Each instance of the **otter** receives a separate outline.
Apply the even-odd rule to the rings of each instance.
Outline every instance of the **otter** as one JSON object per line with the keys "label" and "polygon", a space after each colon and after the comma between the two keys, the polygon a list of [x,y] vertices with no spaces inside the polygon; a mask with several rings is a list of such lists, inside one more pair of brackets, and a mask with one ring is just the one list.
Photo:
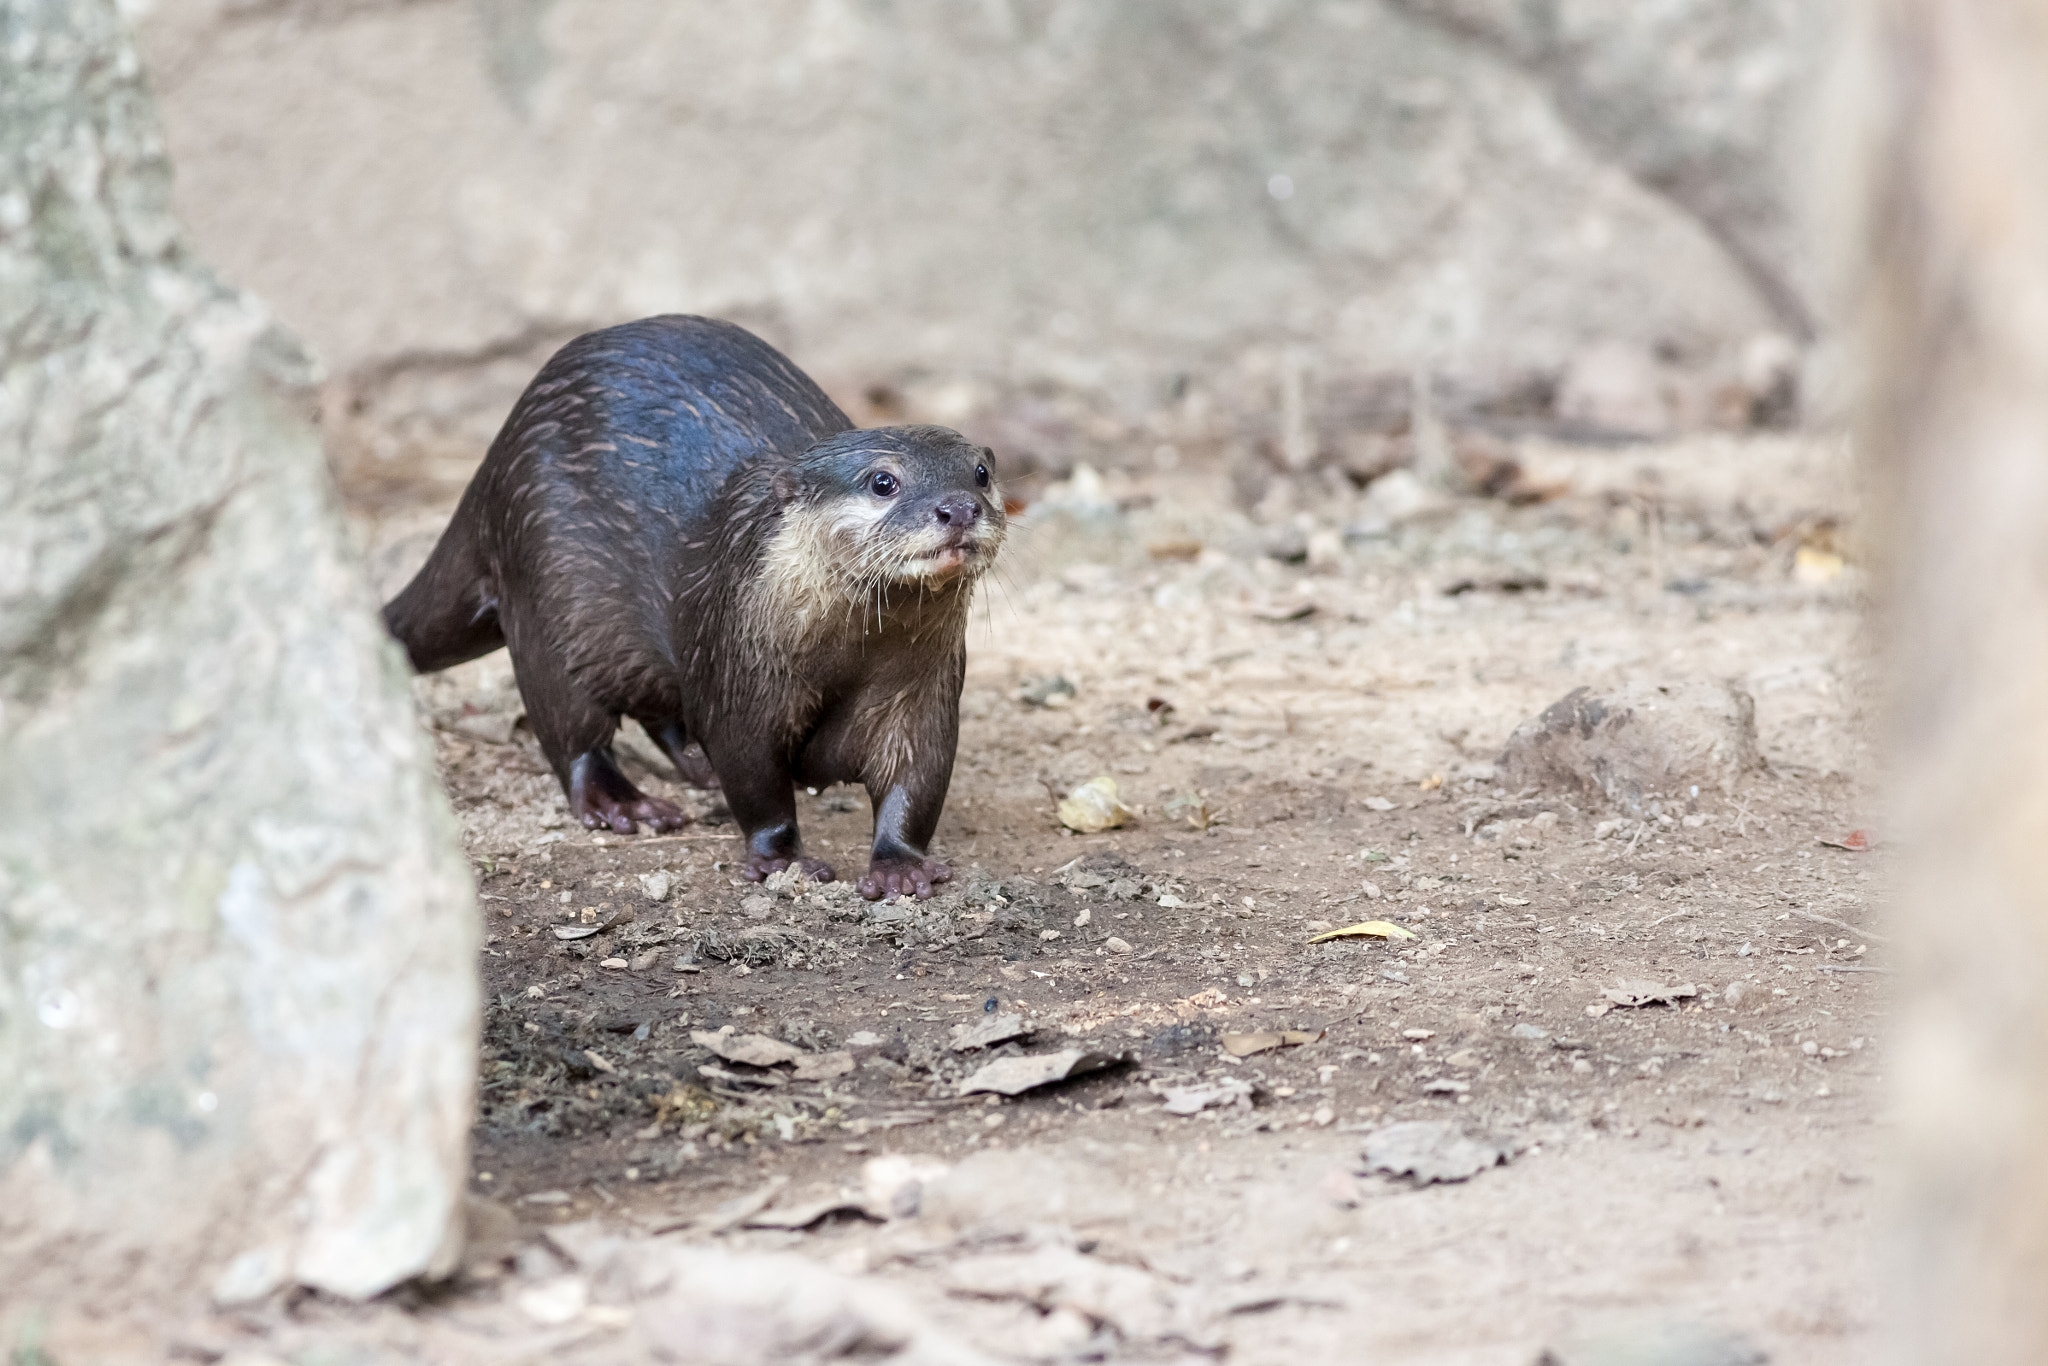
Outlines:
{"label": "otter", "polygon": [[383,613],[416,671],[437,671],[507,646],[535,737],[584,827],[622,832],[679,829],[686,817],[677,806],[641,792],[618,768],[611,745],[622,717],[634,719],[689,780],[716,779],[747,843],[744,875],[754,881],[794,864],[821,880],[834,872],[802,849],[793,786],[862,783],[873,807],[874,835],[863,897],[926,896],[951,873],[928,853],[955,762],[970,599],[1003,543],[1007,523],[989,449],[937,425],[858,429],[810,378],[767,343],[732,323],[674,314],[581,335],[552,356],[518,400],[426,563]]}

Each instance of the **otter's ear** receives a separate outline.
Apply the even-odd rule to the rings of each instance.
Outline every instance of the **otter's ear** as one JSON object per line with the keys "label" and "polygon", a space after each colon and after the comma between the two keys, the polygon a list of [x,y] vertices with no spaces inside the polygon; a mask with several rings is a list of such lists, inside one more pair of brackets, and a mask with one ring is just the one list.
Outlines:
{"label": "otter's ear", "polygon": [[783,469],[775,472],[771,481],[771,488],[774,495],[779,502],[786,505],[794,501],[800,492],[800,483],[794,471]]}

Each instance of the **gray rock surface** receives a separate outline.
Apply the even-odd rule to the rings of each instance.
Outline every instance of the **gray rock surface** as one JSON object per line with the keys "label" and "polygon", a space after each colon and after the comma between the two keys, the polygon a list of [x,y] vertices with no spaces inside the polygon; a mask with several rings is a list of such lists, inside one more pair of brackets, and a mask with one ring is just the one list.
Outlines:
{"label": "gray rock surface", "polygon": [[307,361],[253,300],[220,284],[191,256],[171,215],[162,139],[114,0],[0,0],[0,448],[0,1284],[12,1305],[113,1293],[127,1307],[156,1292],[254,1296],[291,1279],[357,1297],[453,1262],[473,1092],[477,1020],[474,894],[398,658],[349,548],[306,409]]}
{"label": "gray rock surface", "polygon": [[1681,810],[1694,796],[1692,788],[1724,795],[1764,767],[1757,745],[1753,700],[1741,689],[1722,681],[1697,679],[1671,684],[1632,683],[1604,694],[1579,687],[1511,733],[1498,763],[1501,782],[1510,789],[1536,788],[1574,792],[1641,819],[1659,798]]}
{"label": "gray rock surface", "polygon": [[1500,0],[1332,0],[1188,7],[1167,0],[856,4],[766,0],[739,9],[648,0],[159,0],[144,33],[179,169],[179,206],[205,252],[264,294],[335,370],[332,430],[367,478],[457,477],[473,463],[541,356],[576,331],[666,309],[718,313],[764,331],[861,415],[872,385],[926,420],[959,422],[996,408],[1024,414],[988,438],[1013,449],[1087,422],[1039,395],[1072,392],[1125,419],[1176,406],[1182,420],[1287,407],[1333,423],[1432,370],[1446,406],[1541,391],[1583,347],[1603,343],[1729,375],[1751,339],[1809,325],[1777,157],[1823,36],[1816,8],[1781,0],[1700,0],[1652,6]]}

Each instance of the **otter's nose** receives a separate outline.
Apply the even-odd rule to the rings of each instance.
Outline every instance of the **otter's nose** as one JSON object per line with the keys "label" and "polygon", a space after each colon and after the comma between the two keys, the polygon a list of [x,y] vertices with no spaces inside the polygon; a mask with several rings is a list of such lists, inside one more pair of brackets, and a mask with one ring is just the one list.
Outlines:
{"label": "otter's nose", "polygon": [[964,530],[971,525],[981,516],[981,508],[978,500],[963,494],[954,494],[944,498],[934,506],[934,518],[942,525]]}

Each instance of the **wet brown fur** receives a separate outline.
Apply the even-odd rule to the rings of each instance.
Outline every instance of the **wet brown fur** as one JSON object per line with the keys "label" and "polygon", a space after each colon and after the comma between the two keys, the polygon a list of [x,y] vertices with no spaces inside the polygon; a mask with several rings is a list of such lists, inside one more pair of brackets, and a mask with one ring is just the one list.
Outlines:
{"label": "wet brown fur", "polygon": [[[675,828],[681,811],[636,790],[617,770],[609,746],[621,716],[636,718],[685,772],[702,749],[748,839],[751,876],[799,861],[823,876],[830,870],[802,855],[791,784],[863,783],[877,812],[866,894],[925,893],[946,871],[925,854],[951,775],[972,590],[1004,539],[1003,505],[983,451],[943,428],[894,428],[860,432],[786,359],[738,329],[700,319],[653,319],[579,339],[548,363],[513,412],[425,569],[386,609],[387,620],[419,669],[438,668],[507,644],[535,733],[586,826]],[[879,471],[899,480],[896,497],[875,496],[868,485]]]}

